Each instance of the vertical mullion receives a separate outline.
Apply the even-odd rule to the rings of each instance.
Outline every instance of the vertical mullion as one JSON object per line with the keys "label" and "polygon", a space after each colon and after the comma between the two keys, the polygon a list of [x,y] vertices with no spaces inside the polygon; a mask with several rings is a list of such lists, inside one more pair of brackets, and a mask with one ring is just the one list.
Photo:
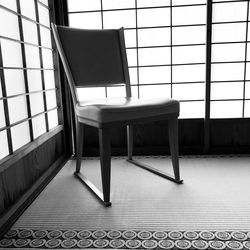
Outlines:
{"label": "vertical mullion", "polygon": [[[10,124],[9,114],[8,103],[7,98],[4,98],[3,101],[4,111],[5,117],[5,121],[7,129],[6,129],[8,144],[9,154],[13,154],[13,150],[12,139],[10,127],[9,128]],[[0,75],[1,85],[2,93],[3,97],[7,97],[5,81],[3,65],[2,54],[1,43],[1,39],[0,41],[0,67],[3,69],[0,69]]]}
{"label": "vertical mullion", "polygon": [[206,87],[205,106],[205,111],[204,130],[204,150],[207,154],[208,153],[210,149],[210,100],[211,80],[211,57],[212,29],[212,0],[207,0],[207,9],[206,38],[206,76],[205,83]]}
{"label": "vertical mullion", "polygon": [[138,15],[137,0],[135,0],[135,15],[136,21],[135,19],[136,23],[136,48],[137,64],[137,86],[138,98],[140,98],[140,93],[139,80],[140,82],[139,73],[139,58],[138,43]]}
{"label": "vertical mullion", "polygon": [[249,1],[247,1],[247,10],[246,27],[246,35],[245,46],[245,50],[244,67],[244,80],[243,85],[244,83],[243,88],[243,103],[242,118],[244,118],[245,108],[245,97],[246,81],[246,77],[247,63],[247,59],[248,45],[247,40],[248,42],[248,27],[249,21],[248,23],[249,15]]}
{"label": "vertical mullion", "polygon": [[172,0],[170,0],[170,75],[171,81],[170,79],[171,87],[171,99],[173,96],[173,84],[172,86],[173,82],[173,65],[172,67],[173,61],[173,40],[172,23],[172,7],[173,9],[172,4]]}
{"label": "vertical mullion", "polygon": [[[39,23],[40,23],[39,20],[38,3],[38,1],[36,0],[34,0],[35,7],[35,11],[37,24],[36,27],[37,25],[38,42],[38,45],[41,46],[41,31]],[[41,72],[42,88],[43,92],[44,110],[47,111],[47,104],[46,98],[45,85],[44,71],[42,70],[40,70]],[[40,64],[40,68],[43,69],[44,64],[43,66],[42,53],[42,49],[43,48],[39,47],[39,54]],[[49,131],[48,116],[47,112],[45,114],[45,119],[46,129],[47,133]]]}
{"label": "vertical mullion", "polygon": [[[28,93],[29,93],[28,80],[27,71],[26,67],[27,68],[26,60],[25,47],[24,43],[22,43],[21,43],[22,61],[24,70],[23,71],[24,76],[25,92]],[[22,23],[22,19],[21,15],[18,15],[18,20],[20,36],[20,41],[22,41],[24,42],[23,27]],[[28,114],[28,118],[31,118],[31,113],[30,96],[26,94],[27,110]],[[30,136],[30,140],[33,141],[34,139],[33,130],[32,119],[29,119],[28,123],[29,123]],[[17,9],[17,13],[21,14],[20,0],[16,0]]]}

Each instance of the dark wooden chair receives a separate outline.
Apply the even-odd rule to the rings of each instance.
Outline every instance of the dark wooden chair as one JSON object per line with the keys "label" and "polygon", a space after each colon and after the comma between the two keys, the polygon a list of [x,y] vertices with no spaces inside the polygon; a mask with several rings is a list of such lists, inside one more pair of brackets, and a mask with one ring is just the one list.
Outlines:
{"label": "dark wooden chair", "polygon": [[[182,183],[179,172],[178,145],[178,127],[179,103],[177,100],[165,98],[158,98],[146,100],[131,97],[131,91],[123,28],[117,30],[113,29],[105,30],[85,30],[53,25],[52,23],[52,30],[56,44],[67,78],[71,92],[77,121],[77,155],[75,176],[78,178],[94,192],[106,206],[110,206],[111,153],[110,146],[110,127],[117,125],[123,125],[127,126],[128,163],[129,162],[177,183]],[[168,120],[169,139],[174,173],[174,177],[171,177],[153,168],[139,162],[132,158],[133,144],[133,125],[139,123],[153,122],[160,120]],[[83,144],[83,130],[84,124],[98,128],[99,132],[100,159],[101,165],[102,186],[103,192],[101,192],[84,176],[80,173],[82,148]],[[112,98],[94,99],[90,101],[79,102],[76,90],[77,87],[86,87],[109,86],[114,84],[125,84],[126,97],[122,98]]]}

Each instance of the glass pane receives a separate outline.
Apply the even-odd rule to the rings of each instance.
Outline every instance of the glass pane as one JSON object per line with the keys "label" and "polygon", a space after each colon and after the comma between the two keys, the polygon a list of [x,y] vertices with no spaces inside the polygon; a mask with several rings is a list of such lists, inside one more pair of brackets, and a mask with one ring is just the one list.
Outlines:
{"label": "glass pane", "polygon": [[52,91],[48,91],[47,90],[46,95],[47,109],[49,109],[53,108],[57,106],[56,93],[54,90]]}
{"label": "glass pane", "polygon": [[39,22],[44,25],[48,27],[50,27],[50,23],[49,10],[45,7],[40,4],[38,4],[39,18]]}
{"label": "glass pane", "polygon": [[24,19],[22,19],[23,29],[24,41],[27,42],[38,45],[38,41],[37,26],[36,24],[31,22]]}
{"label": "glass pane", "polygon": [[30,92],[35,91],[43,90],[42,89],[42,84],[41,71],[39,70],[27,70],[28,82],[29,90]]}
{"label": "glass pane", "polygon": [[68,0],[68,10],[69,12],[78,11],[98,10],[102,9],[101,8],[101,0],[94,0],[88,1],[84,0],[82,1],[76,0]]}
{"label": "glass pane", "polygon": [[29,142],[30,142],[30,137],[29,126],[28,122],[24,122],[24,123],[19,124],[11,128],[12,139],[13,149],[14,150],[16,150]]}
{"label": "glass pane", "polygon": [[131,68],[129,69],[130,81],[131,85],[133,85],[137,84],[137,68]]}
{"label": "glass pane", "polygon": [[133,0],[125,0],[127,1],[121,0],[102,0],[103,4],[103,9],[115,9],[130,8],[134,8],[135,6],[135,1]]}
{"label": "glass pane", "polygon": [[34,20],[36,20],[35,8],[34,1],[35,0],[20,0],[21,12],[21,14]]}
{"label": "glass pane", "polygon": [[69,14],[69,25],[72,27],[78,28],[95,29],[101,29],[102,27],[102,25],[101,12],[95,12],[91,13],[83,13],[73,14]]}
{"label": "glass pane", "polygon": [[245,57],[245,45],[243,44],[213,44],[212,47],[212,62],[219,62],[238,61],[244,61]]}
{"label": "glass pane", "polygon": [[128,65],[131,66],[136,66],[137,64],[137,54],[136,49],[127,49],[126,51],[127,55]]}
{"label": "glass pane", "polygon": [[171,86],[166,84],[167,85],[158,85],[140,86],[139,92],[140,94],[140,98],[142,98],[146,99],[162,97],[169,98],[171,97]]}
{"label": "glass pane", "polygon": [[243,80],[244,78],[244,64],[242,63],[228,63],[226,64],[212,64],[211,71],[211,77],[212,81],[217,81],[238,80]]}
{"label": "glass pane", "polygon": [[77,90],[78,96],[80,101],[83,101],[95,98],[105,98],[105,88],[103,87],[95,87],[91,88],[78,88]]}
{"label": "glass pane", "polygon": [[0,35],[3,36],[8,37],[19,40],[20,38],[19,31],[18,18],[16,15],[9,12],[5,10],[0,8]]}
{"label": "glass pane", "polygon": [[8,99],[8,103],[10,122],[11,124],[26,118],[28,117],[27,108],[26,96],[18,96],[20,97],[10,98]]}
{"label": "glass pane", "polygon": [[50,30],[41,26],[40,25],[41,39],[41,44],[42,46],[52,48],[51,41],[51,35]]}
{"label": "glass pane", "polygon": [[134,98],[138,98],[139,93],[138,88],[138,86],[132,86],[131,89],[133,99]]}
{"label": "glass pane", "polygon": [[173,66],[173,82],[190,82],[201,81],[205,81],[205,65],[187,65],[185,66]]}
{"label": "glass pane", "polygon": [[45,70],[43,71],[44,73],[45,89],[48,89],[55,88],[55,84],[54,71],[52,70]]}
{"label": "glass pane", "polygon": [[139,54],[139,64],[140,66],[147,65],[157,65],[170,64],[171,52],[170,48],[147,48],[145,49],[140,49],[138,50]]}
{"label": "glass pane", "polygon": [[7,96],[15,95],[25,93],[25,87],[23,71],[21,70],[8,69],[4,69],[5,78],[5,82],[6,88]]}
{"label": "glass pane", "polygon": [[111,28],[118,28],[122,27],[127,28],[135,28],[136,24],[135,10],[123,10],[121,11],[113,11],[103,12],[103,16],[104,28],[108,29]]}
{"label": "glass pane", "polygon": [[141,46],[153,46],[170,45],[170,28],[155,28],[151,29],[139,29],[138,32],[138,45]]}
{"label": "glass pane", "polygon": [[170,83],[171,78],[170,77],[171,75],[169,66],[166,66],[162,67],[151,67],[139,68],[139,76],[140,84],[144,84],[159,83]]}
{"label": "glass pane", "polygon": [[48,119],[49,125],[49,129],[51,129],[57,126],[58,124],[58,112],[57,110],[53,110],[53,111],[48,112]]}
{"label": "glass pane", "polygon": [[247,1],[240,1],[242,2],[228,3],[221,3],[213,4],[213,22],[218,22],[237,21],[246,21],[247,17]]}
{"label": "glass pane", "polygon": [[243,97],[243,82],[239,82],[235,83],[231,82],[229,83],[211,83],[211,100],[226,99],[242,99]]}
{"label": "glass pane", "polygon": [[243,101],[212,101],[210,107],[210,117],[213,118],[240,118],[242,117],[243,107]]}
{"label": "glass pane", "polygon": [[172,48],[173,58],[173,64],[177,64],[194,63],[205,63],[205,46],[184,46],[182,47],[174,47]]}
{"label": "glass pane", "polygon": [[205,102],[203,101],[194,101],[192,102],[180,102],[180,114],[179,118],[183,118],[181,119],[188,118],[204,118],[205,116]]}
{"label": "glass pane", "polygon": [[4,101],[0,100],[0,128],[5,127],[6,123],[5,122],[5,116],[3,102]]}
{"label": "glass pane", "polygon": [[246,101],[245,101],[244,116],[244,117],[249,118],[250,116],[250,101],[248,100]]}
{"label": "glass pane", "polygon": [[135,47],[136,45],[136,31],[134,30],[124,30],[125,40],[126,47]]}
{"label": "glass pane", "polygon": [[53,54],[51,50],[47,49],[42,49],[43,66],[43,67],[49,69],[50,69],[54,68],[53,61]]}
{"label": "glass pane", "polygon": [[206,29],[205,26],[199,26],[195,27],[173,27],[172,31],[173,33],[173,45],[190,44],[198,44],[203,43],[205,44],[206,33]]}
{"label": "glass pane", "polygon": [[32,119],[33,131],[33,133],[34,139],[45,133],[46,131],[45,115],[44,114],[39,116],[38,116]]}
{"label": "glass pane", "polygon": [[172,13],[172,24],[175,25],[180,25],[185,24],[183,25],[194,24],[205,24],[206,22],[206,6],[188,6],[186,7],[177,7],[173,8]]}
{"label": "glass pane", "polygon": [[0,0],[0,5],[2,5],[6,7],[15,11],[17,11],[16,2],[16,0]]}
{"label": "glass pane", "polygon": [[231,24],[213,24],[212,27],[212,41],[215,42],[228,42],[241,41],[245,41],[246,39],[246,24],[244,23],[233,23]]}
{"label": "glass pane", "polygon": [[39,68],[41,67],[40,60],[39,49],[36,47],[28,45],[25,45],[25,49],[26,61],[27,68]]}
{"label": "glass pane", "polygon": [[150,7],[165,6],[170,6],[170,0],[137,0],[137,6],[140,7]]}
{"label": "glass pane", "polygon": [[1,159],[8,155],[9,154],[8,145],[7,134],[5,130],[3,131],[1,131],[0,134],[0,139],[1,143],[0,150],[0,159]]}
{"label": "glass pane", "polygon": [[156,9],[140,9],[137,11],[138,23],[138,27],[144,27],[163,26],[169,26],[170,24],[170,8],[158,8],[160,9],[154,8]]}
{"label": "glass pane", "polygon": [[246,66],[246,80],[250,80],[250,63],[247,63]]}
{"label": "glass pane", "polygon": [[30,101],[31,111],[31,115],[33,116],[44,111],[44,104],[43,97],[43,93],[37,93],[33,94],[30,94]]}
{"label": "glass pane", "polygon": [[178,100],[204,100],[205,96],[205,84],[196,83],[194,84],[173,84],[172,87],[173,95],[172,97]]}
{"label": "glass pane", "polygon": [[250,99],[250,82],[246,82],[245,85],[245,98],[246,98]]}
{"label": "glass pane", "polygon": [[19,43],[7,40],[1,39],[2,56],[3,60],[3,66],[6,67],[23,67],[22,60],[21,47]]}
{"label": "glass pane", "polygon": [[108,87],[107,90],[107,97],[111,98],[116,97],[126,97],[126,95],[125,86],[120,86],[118,87]]}

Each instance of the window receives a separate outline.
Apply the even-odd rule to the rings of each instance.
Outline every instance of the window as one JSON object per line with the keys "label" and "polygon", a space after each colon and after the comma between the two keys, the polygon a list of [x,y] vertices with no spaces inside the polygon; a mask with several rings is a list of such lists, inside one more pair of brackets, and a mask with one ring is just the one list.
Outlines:
{"label": "window", "polygon": [[52,129],[58,125],[58,109],[56,96],[57,90],[54,76],[55,72],[53,60],[53,53],[50,29],[50,10],[48,5],[48,1],[28,0],[0,0],[0,99],[0,139],[1,143],[0,150],[0,159],[10,154]]}

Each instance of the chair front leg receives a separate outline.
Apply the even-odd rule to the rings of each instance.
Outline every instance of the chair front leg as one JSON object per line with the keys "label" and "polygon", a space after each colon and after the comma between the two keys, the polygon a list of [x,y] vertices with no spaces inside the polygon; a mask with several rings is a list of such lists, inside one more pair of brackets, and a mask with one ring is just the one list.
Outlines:
{"label": "chair front leg", "polygon": [[126,159],[131,160],[132,160],[133,152],[133,126],[131,125],[127,125],[127,148],[128,158]]}
{"label": "chair front leg", "polygon": [[170,118],[168,121],[169,139],[169,143],[171,155],[173,167],[175,179],[179,181],[180,180],[179,163],[179,155],[178,136],[178,117],[173,117],[175,118]]}
{"label": "chair front leg", "polygon": [[110,140],[109,129],[107,128],[100,128],[99,131],[99,140],[100,154],[101,172],[102,182],[103,196],[103,200],[107,207],[111,204],[110,201],[110,192],[111,172],[111,159]]}
{"label": "chair front leg", "polygon": [[84,127],[82,123],[77,122],[77,132],[76,137],[77,135],[77,140],[76,157],[77,157],[76,162],[76,173],[79,173],[81,168],[82,148],[83,150],[83,134],[84,136],[83,131]]}

